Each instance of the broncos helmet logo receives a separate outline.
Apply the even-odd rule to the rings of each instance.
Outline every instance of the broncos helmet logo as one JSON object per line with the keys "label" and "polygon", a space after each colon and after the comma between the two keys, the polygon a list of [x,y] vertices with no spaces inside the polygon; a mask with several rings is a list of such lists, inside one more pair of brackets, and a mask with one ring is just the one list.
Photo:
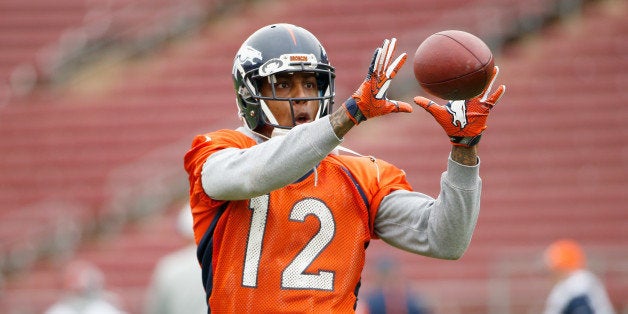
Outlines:
{"label": "broncos helmet logo", "polygon": [[456,101],[450,101],[446,106],[447,110],[452,116],[452,124],[455,126],[459,126],[461,130],[465,127],[468,122],[466,112],[466,100],[458,100]]}
{"label": "broncos helmet logo", "polygon": [[239,51],[237,55],[238,60],[240,64],[244,65],[246,62],[250,62],[252,65],[256,63],[256,58],[260,63],[262,60],[262,53],[259,51],[250,46],[243,46]]}

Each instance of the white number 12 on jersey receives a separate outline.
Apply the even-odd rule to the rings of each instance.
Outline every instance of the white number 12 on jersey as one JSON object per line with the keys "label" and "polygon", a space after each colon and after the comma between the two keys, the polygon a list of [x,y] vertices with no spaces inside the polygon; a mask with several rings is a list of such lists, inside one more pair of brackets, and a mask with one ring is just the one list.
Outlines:
{"label": "white number 12 on jersey", "polygon": [[[307,216],[312,215],[320,221],[320,229],[300,252],[282,272],[282,288],[291,289],[333,290],[334,282],[334,272],[320,270],[315,274],[304,273],[307,268],[320,253],[324,250],[334,237],[335,231],[335,223],[334,218],[330,210],[324,203],[316,199],[308,198],[297,202],[290,212],[290,221],[303,222]],[[253,212],[248,237],[244,267],[242,285],[249,287],[256,287],[260,260],[262,252],[262,245],[269,205],[269,194],[250,199],[250,208]]]}

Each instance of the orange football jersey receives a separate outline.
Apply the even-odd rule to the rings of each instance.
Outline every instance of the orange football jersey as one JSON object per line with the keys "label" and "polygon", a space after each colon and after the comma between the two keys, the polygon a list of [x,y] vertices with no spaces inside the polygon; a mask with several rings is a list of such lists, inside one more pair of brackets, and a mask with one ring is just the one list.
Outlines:
{"label": "orange football jersey", "polygon": [[249,200],[227,201],[213,200],[205,194],[201,184],[200,173],[205,159],[214,152],[227,147],[247,148],[256,144],[254,140],[239,132],[231,130],[222,130],[197,137],[185,158],[185,167],[189,174],[191,203],[194,219],[194,230],[210,311],[218,313],[242,313],[246,312],[267,313],[290,312],[298,313],[341,312],[354,312],[361,274],[365,260],[365,250],[371,238],[375,238],[373,222],[381,199],[395,189],[411,190],[403,172],[390,164],[368,157],[330,155],[321,161],[315,171],[311,171],[300,180],[282,188]]}

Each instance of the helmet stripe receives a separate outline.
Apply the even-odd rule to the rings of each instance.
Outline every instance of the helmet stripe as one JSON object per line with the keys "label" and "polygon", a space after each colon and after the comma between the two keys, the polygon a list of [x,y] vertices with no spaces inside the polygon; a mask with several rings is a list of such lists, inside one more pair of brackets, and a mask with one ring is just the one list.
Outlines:
{"label": "helmet stripe", "polygon": [[296,47],[297,43],[296,37],[292,29],[286,26],[286,28],[292,38],[293,42]]}

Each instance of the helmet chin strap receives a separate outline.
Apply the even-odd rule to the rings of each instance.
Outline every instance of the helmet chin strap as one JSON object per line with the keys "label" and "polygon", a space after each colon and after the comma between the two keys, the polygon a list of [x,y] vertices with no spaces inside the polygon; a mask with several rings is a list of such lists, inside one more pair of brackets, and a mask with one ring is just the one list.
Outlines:
{"label": "helmet chin strap", "polygon": [[289,129],[285,129],[274,127],[272,132],[271,134],[271,138],[280,136],[284,136],[290,131]]}
{"label": "helmet chin strap", "polygon": [[[270,123],[271,124],[275,125],[279,125],[278,121],[277,120],[274,116],[272,112],[268,107],[264,100],[260,100],[261,109],[266,116]],[[289,129],[284,129],[276,127],[274,127],[272,132],[271,134],[271,138],[277,136],[281,136],[286,135],[289,131]]]}
{"label": "helmet chin strap", "polygon": [[242,126],[252,133],[256,135],[265,140],[268,140],[273,137],[286,135],[290,130],[277,128],[274,128],[272,133],[270,137],[255,131],[251,129],[250,128],[245,122]]}
{"label": "helmet chin strap", "polygon": [[276,125],[278,125],[278,121],[277,120],[274,116],[272,112],[264,100],[260,100],[260,105],[263,112],[271,124]]}

